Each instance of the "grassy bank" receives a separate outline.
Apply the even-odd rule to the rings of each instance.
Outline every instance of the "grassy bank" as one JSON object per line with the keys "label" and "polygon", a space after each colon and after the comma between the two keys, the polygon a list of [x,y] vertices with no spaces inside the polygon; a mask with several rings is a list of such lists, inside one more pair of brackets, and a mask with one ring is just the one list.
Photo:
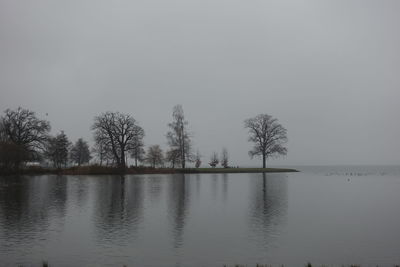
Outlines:
{"label": "grassy bank", "polygon": [[196,173],[267,173],[298,172],[294,169],[278,168],[206,168],[188,168],[184,169],[178,168],[162,168],[140,167],[132,167],[122,170],[117,168],[94,165],[89,166],[73,167],[61,169],[55,169],[39,167],[31,167],[22,169],[17,172],[15,171],[0,171],[0,175],[41,175],[46,174],[69,175],[106,175],[129,174],[157,174]]}
{"label": "grassy bank", "polygon": [[[308,264],[299,264],[298,266],[310,267],[317,266],[324,267],[331,266],[350,267],[360,267],[362,266],[357,264],[345,265],[322,265],[313,265],[310,263],[306,263]],[[236,264],[234,265],[223,265],[223,267],[250,267],[255,265],[246,265]],[[278,265],[260,264],[256,264],[255,267],[268,267],[279,266],[284,267],[284,265]],[[49,265],[47,261],[43,261],[42,263],[42,267],[49,267]],[[393,267],[398,267],[400,266],[395,264]],[[127,265],[123,265],[123,267],[127,267]],[[376,266],[379,267],[379,265]]]}
{"label": "grassy bank", "polygon": [[294,169],[282,168],[189,168],[185,169],[177,169],[178,172],[187,173],[272,173],[291,172],[298,172],[298,171]]}

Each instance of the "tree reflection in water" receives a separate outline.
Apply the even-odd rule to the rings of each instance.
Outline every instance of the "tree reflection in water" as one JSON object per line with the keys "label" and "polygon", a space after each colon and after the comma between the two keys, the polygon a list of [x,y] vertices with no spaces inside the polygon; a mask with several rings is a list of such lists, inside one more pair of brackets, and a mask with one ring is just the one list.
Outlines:
{"label": "tree reflection in water", "polygon": [[163,180],[166,180],[161,176],[156,175],[152,175],[146,178],[147,182],[147,192],[152,202],[156,203],[160,201],[160,197],[162,192],[163,184]]}
{"label": "tree reflection in water", "polygon": [[261,174],[254,174],[251,180],[250,194],[251,196],[250,206],[249,225],[253,233],[255,233],[255,239],[260,241],[263,246],[267,247],[271,244],[271,240],[278,235],[286,222],[287,216],[288,197],[287,186],[287,178],[286,174],[269,174],[263,173]]}
{"label": "tree reflection in water", "polygon": [[[109,176],[107,177],[101,177],[102,180],[97,183],[98,188],[94,191],[97,193],[95,213],[95,225],[97,232],[98,238],[105,242],[117,242],[115,241],[126,243],[132,236],[136,234],[140,223],[142,219],[143,207],[143,177],[135,176],[131,176],[127,177],[123,176]],[[118,235],[118,239],[114,238]]]}
{"label": "tree reflection in water", "polygon": [[169,180],[169,197],[168,216],[173,228],[173,237],[174,241],[173,243],[175,248],[181,247],[183,240],[183,235],[185,224],[185,220],[187,216],[190,194],[190,185],[189,183],[190,179],[185,177],[185,174],[177,174],[172,176]]}
{"label": "tree reflection in water", "polygon": [[26,177],[22,176],[2,178],[0,188],[0,223],[3,235],[5,240],[11,240],[22,245],[27,244],[42,236],[49,228],[51,223],[55,224],[63,222],[66,210],[67,192],[67,178],[60,176],[49,175],[49,176]]}

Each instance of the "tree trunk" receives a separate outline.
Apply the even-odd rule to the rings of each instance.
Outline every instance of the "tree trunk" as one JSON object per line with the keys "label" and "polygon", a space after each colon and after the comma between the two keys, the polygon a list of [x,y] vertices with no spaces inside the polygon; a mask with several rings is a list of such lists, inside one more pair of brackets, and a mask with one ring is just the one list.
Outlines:
{"label": "tree trunk", "polygon": [[124,151],[125,152],[123,148],[121,148],[121,152],[120,165],[121,168],[125,168],[126,164],[125,163],[125,155]]}
{"label": "tree trunk", "polygon": [[185,142],[184,129],[182,124],[181,129],[181,133],[182,139],[181,137],[182,141],[181,139],[182,145],[181,143],[182,147],[182,152],[181,150],[182,154],[181,157],[182,163],[182,167],[184,170],[185,166]]}
{"label": "tree trunk", "polygon": [[266,156],[264,152],[263,155],[263,168],[266,168]]}
{"label": "tree trunk", "polygon": [[183,143],[182,146],[182,154],[181,158],[182,162],[182,167],[184,170],[185,166],[185,148]]}

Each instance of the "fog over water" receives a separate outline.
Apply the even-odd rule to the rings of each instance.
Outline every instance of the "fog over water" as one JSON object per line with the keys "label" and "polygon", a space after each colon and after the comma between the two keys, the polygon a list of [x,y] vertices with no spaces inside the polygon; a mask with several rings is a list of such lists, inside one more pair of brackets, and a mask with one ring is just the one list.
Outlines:
{"label": "fog over water", "polygon": [[227,147],[233,165],[259,165],[260,161],[250,161],[247,152],[251,146],[248,142],[243,120],[261,113],[267,113],[277,118],[288,130],[288,156],[271,164],[297,165],[334,164],[400,164],[400,126],[399,122],[400,106],[400,1],[346,1],[178,0],[127,1],[85,0],[56,1],[52,0],[30,1],[0,0],[0,110],[22,106],[36,111],[39,116],[51,121],[53,134],[63,129],[73,142],[80,137],[92,141],[91,127],[95,115],[105,111],[119,111],[131,114],[146,131],[145,145],[159,144],[166,149],[167,123],[171,121],[172,106],[182,104],[193,136],[194,146],[204,155],[203,162],[207,161],[213,150],[220,152],[223,146]]}

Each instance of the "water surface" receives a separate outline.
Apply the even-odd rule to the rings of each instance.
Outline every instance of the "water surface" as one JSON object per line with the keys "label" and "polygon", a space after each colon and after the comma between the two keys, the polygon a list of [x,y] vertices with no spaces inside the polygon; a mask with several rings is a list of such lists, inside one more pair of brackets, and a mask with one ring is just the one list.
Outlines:
{"label": "water surface", "polygon": [[107,266],[220,266],[239,263],[251,266],[257,263],[282,264],[289,266],[299,266],[309,261],[318,264],[355,264],[389,266],[400,263],[400,167],[342,167],[303,167],[301,173],[273,174],[201,174],[105,176],[62,176],[0,177],[0,265],[26,265],[39,264],[46,259],[52,266]]}

